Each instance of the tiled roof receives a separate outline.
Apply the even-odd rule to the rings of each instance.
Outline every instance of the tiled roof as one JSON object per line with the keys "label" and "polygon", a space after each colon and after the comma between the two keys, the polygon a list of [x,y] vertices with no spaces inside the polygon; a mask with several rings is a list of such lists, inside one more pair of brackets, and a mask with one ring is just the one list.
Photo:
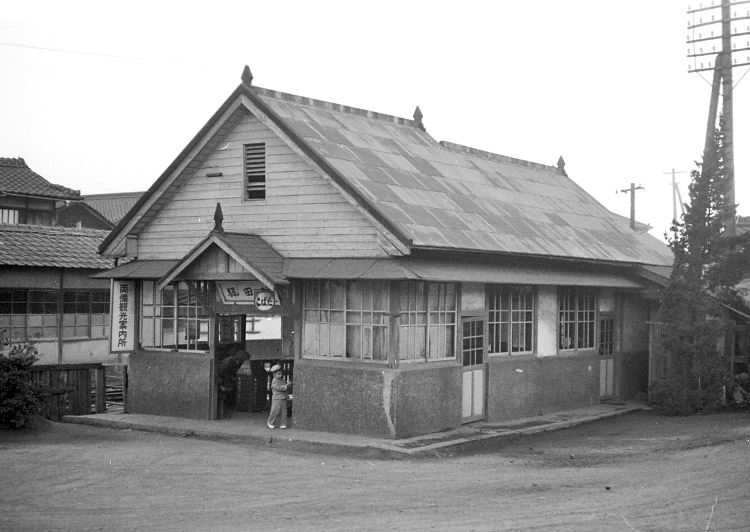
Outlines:
{"label": "tiled roof", "polygon": [[116,224],[122,219],[144,193],[142,192],[129,192],[127,193],[93,194],[84,196],[83,199],[85,203],[99,212],[111,223]]}
{"label": "tiled roof", "polygon": [[672,254],[666,245],[638,237],[625,221],[610,212],[565,174],[561,168],[523,161],[445,142],[436,142],[421,126],[421,121],[403,119],[250,86],[249,90],[334,170],[356,193],[396,226],[414,247],[462,250],[653,264],[672,264]]}
{"label": "tiled roof", "polygon": [[86,229],[74,229],[46,226],[0,224],[0,266],[16,266],[93,269],[110,269],[113,265],[113,261],[100,257],[97,251],[98,246],[108,233],[107,231]]}
{"label": "tiled roof", "polygon": [[52,184],[29,168],[23,158],[10,158],[0,157],[0,193],[39,197],[61,200],[80,200],[80,192],[58,185]]}

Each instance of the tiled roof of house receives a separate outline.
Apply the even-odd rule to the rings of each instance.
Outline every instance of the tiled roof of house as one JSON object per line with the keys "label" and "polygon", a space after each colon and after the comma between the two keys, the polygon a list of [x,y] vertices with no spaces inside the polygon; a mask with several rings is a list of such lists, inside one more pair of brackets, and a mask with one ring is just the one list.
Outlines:
{"label": "tiled roof of house", "polygon": [[80,192],[58,185],[52,184],[29,168],[23,158],[10,158],[0,157],[0,192],[17,195],[40,197],[61,200],[80,200]]}
{"label": "tiled roof of house", "polygon": [[255,87],[247,87],[270,111],[342,178],[349,187],[406,236],[414,247],[477,251],[654,264],[671,264],[672,256],[668,247],[654,239],[639,238],[626,221],[610,212],[565,174],[563,162],[557,167],[528,162],[449,143],[436,141],[423,129],[421,112],[415,113],[415,120],[403,119]]}
{"label": "tiled roof of house", "polygon": [[75,229],[47,226],[0,224],[0,266],[18,266],[93,269],[110,269],[113,265],[113,260],[102,258],[97,251],[98,246],[107,234],[107,231],[86,229]]}
{"label": "tiled roof of house", "polygon": [[103,215],[109,221],[114,224],[117,224],[133,206],[143,194],[143,192],[128,192],[126,193],[93,194],[82,197],[85,203]]}

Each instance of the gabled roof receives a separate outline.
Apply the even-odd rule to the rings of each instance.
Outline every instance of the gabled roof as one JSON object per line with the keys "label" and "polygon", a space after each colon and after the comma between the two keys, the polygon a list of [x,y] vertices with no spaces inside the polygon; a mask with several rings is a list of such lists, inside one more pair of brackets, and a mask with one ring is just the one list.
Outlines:
{"label": "gabled roof", "polygon": [[166,274],[159,280],[159,287],[162,288],[174,280],[184,271],[188,270],[193,263],[212,246],[216,246],[223,250],[247,271],[269,288],[273,289],[275,284],[288,284],[283,274],[283,258],[259,236],[250,234],[226,233],[222,231],[213,231]]}
{"label": "gabled roof", "polygon": [[3,224],[0,227],[0,266],[13,266],[94,269],[107,269],[113,267],[113,261],[101,257],[97,252],[98,245],[106,235],[106,231],[86,229],[72,229],[59,227]]}
{"label": "gabled roof", "polygon": [[28,196],[59,200],[81,200],[79,191],[74,190],[58,185],[52,184],[29,168],[23,158],[8,158],[0,157],[0,192],[12,195]]}
{"label": "gabled roof", "polygon": [[128,212],[145,192],[128,192],[126,193],[92,194],[83,196],[84,203],[96,210],[107,220],[113,224],[118,223]]}
{"label": "gabled roof", "polygon": [[216,147],[221,134],[232,128],[247,111],[281,134],[302,155],[349,194],[370,215],[410,249],[465,251],[601,261],[666,265],[673,263],[670,250],[657,241],[640,238],[625,222],[612,214],[565,174],[563,159],[557,167],[523,161],[445,142],[437,142],[423,129],[421,112],[415,113],[414,121],[251,86],[252,77],[247,67],[240,85],[182,153],[105,240],[99,250],[104,251],[119,233],[137,233],[180,185]]}

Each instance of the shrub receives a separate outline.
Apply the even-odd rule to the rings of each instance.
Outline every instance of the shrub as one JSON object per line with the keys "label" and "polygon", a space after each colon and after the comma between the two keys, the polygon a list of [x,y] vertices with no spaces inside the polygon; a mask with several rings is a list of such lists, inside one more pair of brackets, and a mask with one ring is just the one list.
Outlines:
{"label": "shrub", "polygon": [[19,429],[31,421],[39,413],[39,398],[31,383],[29,368],[38,360],[38,352],[32,344],[13,344],[0,351],[0,427],[5,428]]}

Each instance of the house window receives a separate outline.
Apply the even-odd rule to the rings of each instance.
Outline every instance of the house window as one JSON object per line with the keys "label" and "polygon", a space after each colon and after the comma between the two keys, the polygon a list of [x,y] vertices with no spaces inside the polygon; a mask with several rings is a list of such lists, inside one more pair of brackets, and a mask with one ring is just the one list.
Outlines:
{"label": "house window", "polygon": [[[55,290],[14,289],[12,290],[0,290],[0,334],[4,340],[14,342],[30,340],[58,340],[58,321],[60,317],[58,304],[59,292]],[[63,292],[62,323],[63,339],[78,338],[106,338],[109,333],[109,299],[110,295],[108,290],[67,290]]]}
{"label": "house window", "polygon": [[244,170],[245,200],[265,199],[266,195],[266,150],[265,143],[259,143],[244,144]]}
{"label": "house window", "polygon": [[595,348],[595,333],[596,299],[593,291],[575,288],[565,288],[558,293],[559,315],[559,331],[558,348],[562,350],[591,349]]}
{"label": "house window", "polygon": [[400,296],[399,329],[399,360],[431,360],[455,357],[456,293],[455,283],[430,283],[406,281],[399,283],[398,289]]}
{"label": "house window", "polygon": [[363,360],[386,361],[388,356],[389,283],[384,281],[329,281],[318,280],[305,283],[305,307],[304,311],[305,327],[305,337],[304,350],[306,356],[340,358]]}
{"label": "house window", "polygon": [[0,211],[0,223],[11,224],[20,224],[20,211],[17,209],[12,209],[2,208]]}
{"label": "house window", "polygon": [[159,292],[153,281],[144,281],[142,285],[141,300],[141,346],[145,348],[159,348],[175,350],[196,350],[205,351],[209,349],[209,313],[201,303],[199,294],[206,292],[204,282],[189,283],[183,282],[169,285]]}
{"label": "house window", "polygon": [[614,352],[614,318],[608,315],[608,316],[600,316],[599,350],[599,355],[612,355]]}
{"label": "house window", "polygon": [[523,354],[532,353],[534,349],[533,340],[533,334],[535,317],[534,302],[534,289],[530,286],[494,286],[488,288],[488,301],[489,319],[488,326],[489,344],[488,349],[490,354]]}

